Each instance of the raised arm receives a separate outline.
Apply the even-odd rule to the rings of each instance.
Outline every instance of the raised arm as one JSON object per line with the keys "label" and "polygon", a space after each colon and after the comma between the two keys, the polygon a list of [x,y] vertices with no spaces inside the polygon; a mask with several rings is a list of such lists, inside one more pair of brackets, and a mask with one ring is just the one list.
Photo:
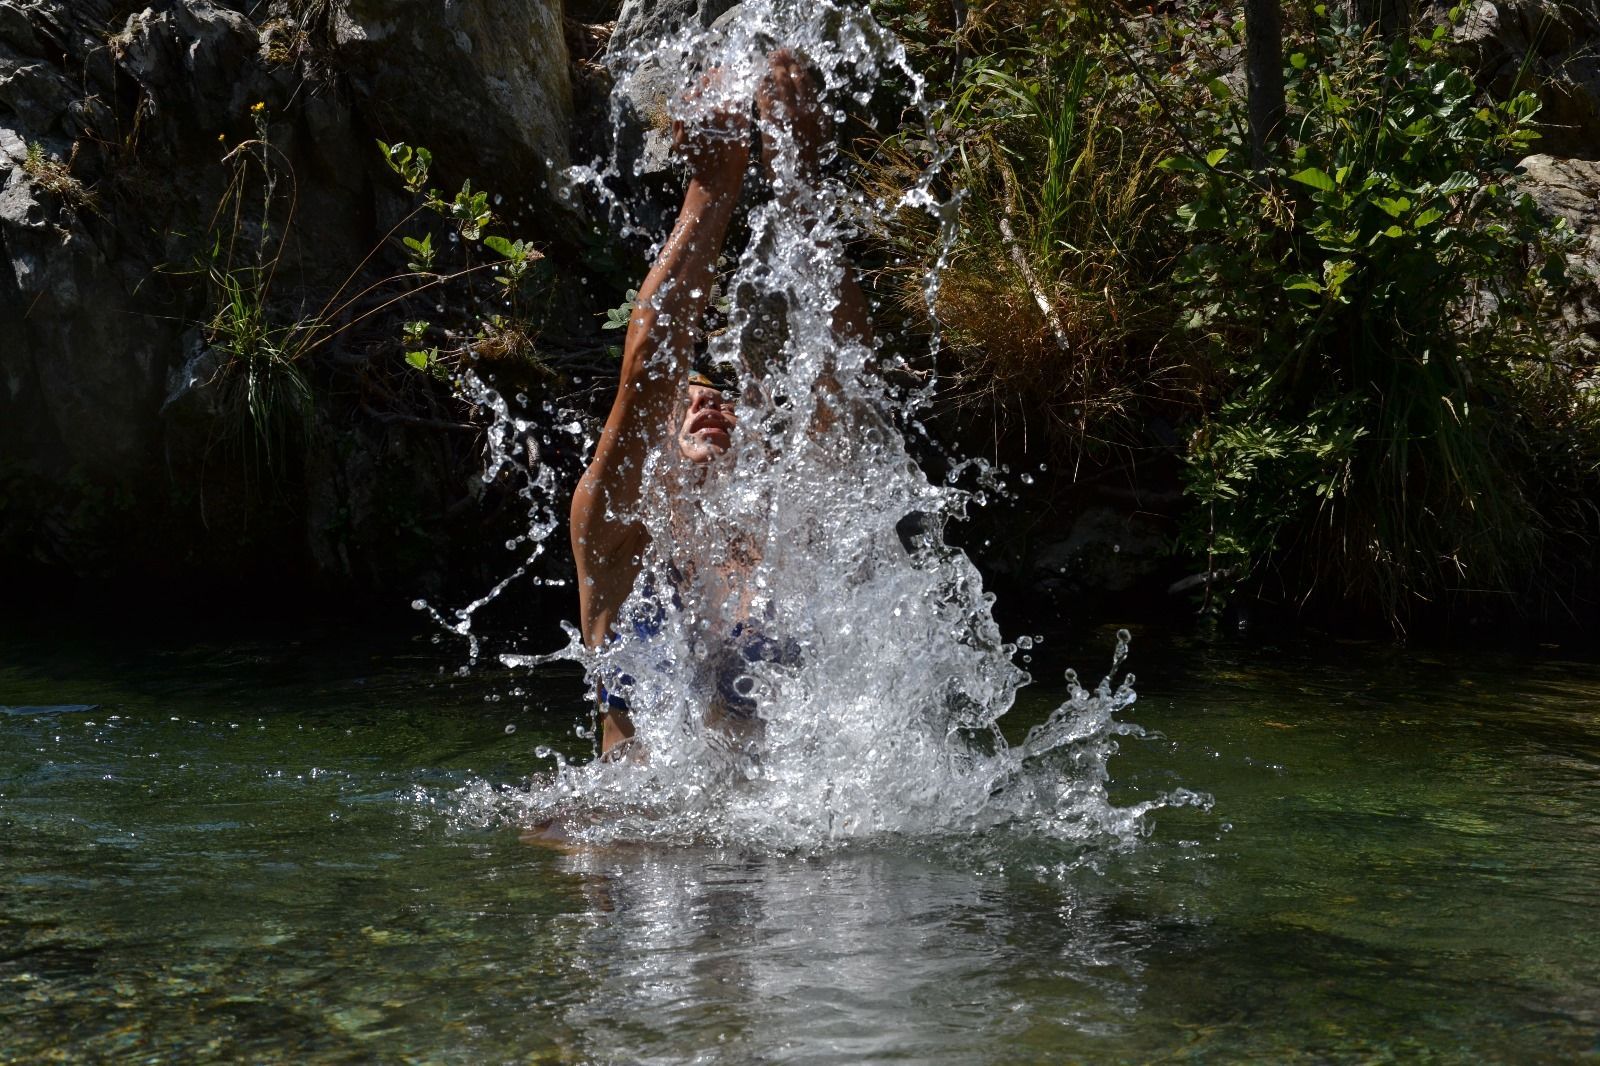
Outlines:
{"label": "raised arm", "polygon": [[[581,632],[590,647],[601,644],[638,573],[648,537],[638,517],[644,463],[651,447],[669,436],[674,405],[683,393],[693,346],[693,330],[704,311],[715,276],[715,268],[738,197],[747,155],[747,118],[742,107],[726,106],[711,111],[708,121],[695,129],[675,129],[676,146],[690,165],[690,181],[675,227],[640,287],[624,343],[619,388],[594,456],[575,492],[571,512],[572,545],[578,572]],[[704,93],[717,87],[710,79],[699,90]]]}

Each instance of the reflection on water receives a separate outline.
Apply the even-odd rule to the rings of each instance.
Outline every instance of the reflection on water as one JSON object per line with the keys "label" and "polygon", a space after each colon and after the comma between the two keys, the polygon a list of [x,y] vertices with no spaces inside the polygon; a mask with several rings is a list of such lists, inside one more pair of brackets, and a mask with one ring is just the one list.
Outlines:
{"label": "reflection on water", "polygon": [[[1141,991],[1137,941],[1110,927],[1097,903],[1060,886],[1045,887],[1056,929],[1026,929],[1038,916],[1018,908],[1009,879],[898,852],[836,853],[822,859],[734,858],[710,852],[637,850],[566,855],[558,867],[581,878],[590,906],[577,944],[593,963],[596,998],[574,1005],[567,1018],[570,1028],[586,1033],[585,1048],[601,1059],[670,1059],[687,1045],[715,1049],[729,1061],[794,1060],[849,1063],[893,1059],[934,1062],[991,1061],[1002,1055],[996,1041],[1014,1041],[1043,1019],[1101,1034],[1137,1010]],[[1048,1001],[1032,996],[1024,977],[1035,964],[1055,986]]]}

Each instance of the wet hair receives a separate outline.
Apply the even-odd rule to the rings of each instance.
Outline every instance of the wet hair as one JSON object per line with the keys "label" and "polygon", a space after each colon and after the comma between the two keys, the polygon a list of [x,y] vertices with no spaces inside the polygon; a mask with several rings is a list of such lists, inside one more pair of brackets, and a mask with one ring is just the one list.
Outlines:
{"label": "wet hair", "polygon": [[691,367],[688,379],[689,384],[712,388],[725,392],[736,392],[738,387],[736,368],[732,364],[711,359],[708,354],[703,351],[697,353]]}

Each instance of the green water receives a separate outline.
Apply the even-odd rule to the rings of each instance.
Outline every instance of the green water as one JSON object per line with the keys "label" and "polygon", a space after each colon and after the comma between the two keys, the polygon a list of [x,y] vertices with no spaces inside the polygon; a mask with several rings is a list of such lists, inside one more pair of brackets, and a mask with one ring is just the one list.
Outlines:
{"label": "green water", "polygon": [[[1600,1062],[1600,666],[1550,658],[1424,657],[1363,645],[1199,644],[1156,633],[1135,635],[1140,701],[1129,716],[1161,736],[1124,742],[1112,765],[1120,803],[1182,785],[1214,794],[1215,808],[1159,813],[1138,848],[1079,852],[1024,839],[889,842],[810,857],[648,847],[568,854],[522,844],[514,828],[462,826],[453,792],[470,781],[518,782],[542,743],[581,753],[582,683],[571,674],[452,676],[457,659],[423,639],[317,637],[167,641],[31,634],[0,649],[0,962],[0,1060],[552,1062]],[[1036,693],[1015,714],[1020,728],[1049,709],[1050,693]]]}

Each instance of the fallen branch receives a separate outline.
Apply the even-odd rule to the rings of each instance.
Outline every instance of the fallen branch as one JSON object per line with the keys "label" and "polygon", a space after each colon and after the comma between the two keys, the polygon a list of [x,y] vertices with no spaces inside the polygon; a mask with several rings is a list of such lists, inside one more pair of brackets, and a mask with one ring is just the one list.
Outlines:
{"label": "fallen branch", "polygon": [[1037,305],[1048,323],[1063,354],[1070,354],[1070,342],[1052,301],[1047,297],[1031,267],[1011,225],[1016,206],[1017,194],[1014,175],[1006,164],[996,156],[995,162],[1001,174],[1005,190],[1004,214],[999,221],[999,227],[1012,260],[1028,287]]}

